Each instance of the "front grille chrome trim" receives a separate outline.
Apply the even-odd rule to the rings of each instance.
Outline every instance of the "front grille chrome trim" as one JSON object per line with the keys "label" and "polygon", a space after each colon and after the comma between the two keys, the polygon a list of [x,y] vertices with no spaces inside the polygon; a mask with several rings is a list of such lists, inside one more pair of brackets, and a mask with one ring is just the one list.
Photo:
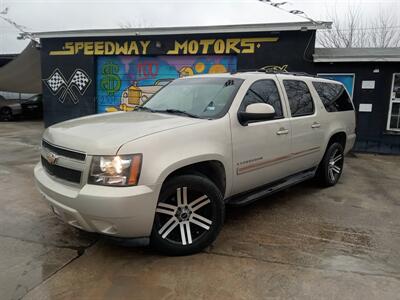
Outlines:
{"label": "front grille chrome trim", "polygon": [[[81,161],[79,161],[66,157],[58,155],[57,156],[56,165],[67,168],[75,170],[83,171],[85,168],[85,162]],[[45,159],[50,153],[54,153],[53,152],[45,148],[42,148],[40,152],[41,156]]]}
{"label": "front grille chrome trim", "polygon": [[86,159],[86,153],[79,151],[74,150],[55,145],[43,139],[42,142],[42,148],[46,149],[49,151],[59,155],[80,161],[85,161]]}
{"label": "front grille chrome trim", "polygon": [[[65,182],[82,185],[83,178],[86,173],[86,168],[88,157],[86,153],[74,150],[68,149],[52,144],[43,139],[42,142],[42,147],[40,151],[41,157],[41,162],[43,167],[47,173],[55,179],[58,179]],[[50,163],[49,156],[51,155],[55,156],[55,160]]]}
{"label": "front grille chrome trim", "polygon": [[80,184],[82,177],[82,172],[78,170],[75,170],[63,167],[55,164],[53,165],[48,162],[42,155],[41,157],[41,162],[43,167],[46,171],[49,174],[57,178],[68,181],[73,183]]}

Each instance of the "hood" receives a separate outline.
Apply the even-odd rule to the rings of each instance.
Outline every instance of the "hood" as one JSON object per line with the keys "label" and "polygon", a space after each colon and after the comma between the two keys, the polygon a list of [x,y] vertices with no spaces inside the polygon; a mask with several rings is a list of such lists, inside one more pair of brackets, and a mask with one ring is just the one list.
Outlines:
{"label": "hood", "polygon": [[204,120],[169,114],[154,113],[146,112],[114,112],[88,116],[59,123],[48,128],[44,133],[43,138],[52,144],[75,150],[86,152],[88,154],[113,155],[117,153],[118,149],[124,144],[142,137],[179,127],[185,126],[206,121]]}

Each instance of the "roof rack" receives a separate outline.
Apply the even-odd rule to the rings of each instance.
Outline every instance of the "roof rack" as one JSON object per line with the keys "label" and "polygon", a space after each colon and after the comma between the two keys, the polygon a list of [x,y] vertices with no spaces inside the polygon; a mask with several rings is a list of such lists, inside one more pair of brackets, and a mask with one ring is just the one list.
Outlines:
{"label": "roof rack", "polygon": [[251,69],[244,69],[238,70],[235,72],[232,73],[245,72],[263,72],[267,74],[282,74],[298,76],[317,77],[319,76],[317,75],[315,75],[304,72],[290,72],[285,70],[281,70],[272,68],[261,67],[263,68]]}

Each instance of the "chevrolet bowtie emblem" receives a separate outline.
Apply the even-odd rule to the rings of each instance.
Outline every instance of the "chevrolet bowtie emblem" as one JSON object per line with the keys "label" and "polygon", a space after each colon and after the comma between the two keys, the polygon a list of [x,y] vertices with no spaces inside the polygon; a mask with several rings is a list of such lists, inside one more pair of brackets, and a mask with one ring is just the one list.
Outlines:
{"label": "chevrolet bowtie emblem", "polygon": [[46,159],[47,161],[50,165],[54,165],[56,162],[58,158],[59,157],[55,154],[51,152],[50,152],[46,155]]}

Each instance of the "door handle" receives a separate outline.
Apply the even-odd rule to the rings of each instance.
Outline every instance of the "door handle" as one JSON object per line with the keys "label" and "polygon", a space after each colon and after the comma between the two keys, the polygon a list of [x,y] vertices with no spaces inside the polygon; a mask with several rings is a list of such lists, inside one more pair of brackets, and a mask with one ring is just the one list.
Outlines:
{"label": "door handle", "polygon": [[289,130],[285,128],[281,127],[276,133],[278,135],[285,135],[289,133]]}
{"label": "door handle", "polygon": [[311,126],[311,128],[320,128],[321,124],[318,122],[314,122]]}

